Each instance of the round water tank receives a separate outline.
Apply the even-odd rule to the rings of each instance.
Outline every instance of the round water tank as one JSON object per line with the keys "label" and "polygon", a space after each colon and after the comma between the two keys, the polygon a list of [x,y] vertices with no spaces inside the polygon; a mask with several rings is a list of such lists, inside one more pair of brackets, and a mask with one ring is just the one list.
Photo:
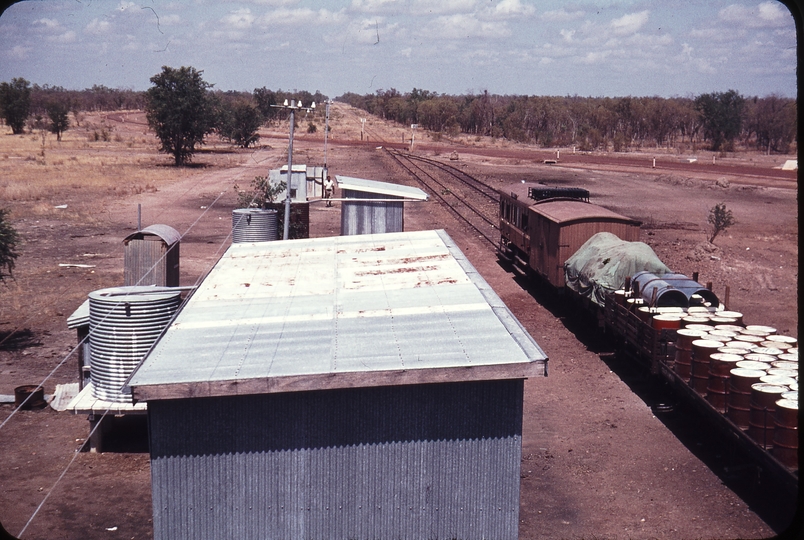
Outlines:
{"label": "round water tank", "polygon": [[180,292],[162,288],[138,286],[120,287],[103,289],[89,293],[90,331],[90,377],[95,398],[113,402],[131,403],[131,394],[122,390],[124,383],[167,326],[179,307],[181,301]]}
{"label": "round water tank", "polygon": [[232,243],[275,241],[278,237],[277,232],[277,211],[270,209],[243,208],[233,210],[232,217]]}

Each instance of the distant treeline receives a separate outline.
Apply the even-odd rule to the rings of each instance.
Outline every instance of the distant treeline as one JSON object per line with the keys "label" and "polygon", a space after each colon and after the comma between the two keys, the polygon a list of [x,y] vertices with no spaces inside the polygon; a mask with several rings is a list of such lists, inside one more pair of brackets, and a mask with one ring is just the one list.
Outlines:
{"label": "distant treeline", "polygon": [[[604,150],[623,151],[663,147],[684,152],[706,148],[716,151],[754,149],[765,152],[790,153],[797,145],[797,104],[795,99],[771,95],[764,97],[745,97],[733,90],[703,94],[696,97],[616,97],[612,98],[498,95],[487,93],[452,96],[414,88],[411,92],[403,93],[393,89],[362,95],[347,93],[336,99],[372,114],[405,125],[417,124],[439,136],[453,137],[460,134],[500,138],[552,147],[574,146],[581,150]],[[35,125],[36,119],[70,110],[78,120],[83,112],[102,112],[145,109],[145,92],[96,85],[84,90],[67,90],[58,86],[30,84],[23,79],[15,79],[10,83],[0,83],[0,106],[4,120],[18,132],[24,124]],[[271,90],[263,86],[251,92],[208,90],[217,107],[224,134],[230,133],[247,120],[267,123],[287,117],[288,111],[271,106],[282,104],[285,99],[322,104],[329,98],[320,92]],[[26,110],[15,113],[21,101],[27,101]],[[234,137],[247,143],[255,138]],[[319,107],[316,116],[323,115],[323,107]],[[9,121],[16,115],[17,122]]]}
{"label": "distant treeline", "polygon": [[745,97],[733,90],[700,95],[694,98],[628,97],[613,98],[493,95],[488,93],[456,96],[440,94],[414,88],[411,92],[403,94],[394,89],[363,95],[347,93],[336,99],[375,115],[405,125],[415,124],[438,134],[453,136],[461,134],[493,137],[538,144],[544,147],[575,146],[582,150],[612,150],[617,152],[650,147],[672,148],[681,151],[709,148],[716,151],[731,151],[741,148],[788,154],[796,138],[797,122],[797,100],[771,95],[764,97]]}

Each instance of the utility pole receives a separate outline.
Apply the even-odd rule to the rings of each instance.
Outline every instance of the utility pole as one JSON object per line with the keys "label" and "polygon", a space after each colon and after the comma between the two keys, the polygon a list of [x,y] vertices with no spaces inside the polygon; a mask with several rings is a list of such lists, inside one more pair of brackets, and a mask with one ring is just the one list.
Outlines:
{"label": "utility pole", "polygon": [[285,205],[285,214],[283,230],[283,240],[288,240],[289,236],[289,230],[291,207],[292,162],[293,144],[295,117],[295,110],[302,110],[309,112],[315,109],[315,105],[314,101],[310,107],[304,108],[301,101],[291,100],[289,105],[287,98],[282,105],[271,105],[271,107],[281,108],[290,110],[290,119],[289,136],[287,178]]}

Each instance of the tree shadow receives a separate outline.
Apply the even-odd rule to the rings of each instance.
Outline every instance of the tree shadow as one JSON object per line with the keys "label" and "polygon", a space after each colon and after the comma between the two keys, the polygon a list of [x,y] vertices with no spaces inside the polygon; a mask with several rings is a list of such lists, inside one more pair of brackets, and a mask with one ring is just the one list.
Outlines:
{"label": "tree shadow", "polygon": [[16,351],[36,346],[41,346],[42,344],[36,337],[32,331],[26,328],[27,329],[8,331],[0,331],[0,351]]}

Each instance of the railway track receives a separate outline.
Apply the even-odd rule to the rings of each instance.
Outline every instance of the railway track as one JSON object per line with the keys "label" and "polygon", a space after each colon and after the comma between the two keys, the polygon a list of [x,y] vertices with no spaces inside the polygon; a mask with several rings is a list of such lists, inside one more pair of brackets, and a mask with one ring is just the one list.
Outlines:
{"label": "railway track", "polygon": [[485,183],[461,170],[439,161],[389,148],[383,148],[389,157],[420,184],[422,188],[438,200],[463,224],[476,232],[478,236],[487,242],[492,249],[496,248],[499,241],[498,216],[499,208],[499,197],[496,191]]}

